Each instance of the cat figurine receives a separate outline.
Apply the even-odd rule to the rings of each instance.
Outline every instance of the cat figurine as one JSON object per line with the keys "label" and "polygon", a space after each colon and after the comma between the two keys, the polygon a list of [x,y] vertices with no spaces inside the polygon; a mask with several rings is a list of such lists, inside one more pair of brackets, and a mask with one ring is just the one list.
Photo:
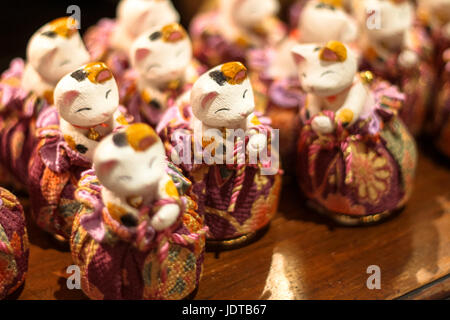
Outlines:
{"label": "cat figurine", "polygon": [[370,71],[358,73],[358,61],[353,51],[347,46],[337,41],[331,41],[325,45],[317,44],[304,44],[294,47],[293,54],[298,66],[298,70],[302,88],[308,93],[305,106],[301,112],[301,118],[303,123],[298,144],[297,169],[299,183],[311,206],[319,212],[327,215],[339,223],[347,225],[357,225],[377,222],[402,208],[411,196],[417,159],[417,153],[414,140],[398,116],[404,97],[397,89],[384,80],[376,79]]}
{"label": "cat figurine", "polygon": [[74,198],[74,191],[83,171],[91,168],[95,150],[102,138],[123,126],[127,126],[127,120],[119,107],[119,95],[117,85],[110,69],[103,62],[94,62],[79,68],[63,77],[55,87],[55,107],[49,109],[38,118],[37,131],[39,142],[35,149],[29,165],[29,181],[28,185],[33,212],[33,217],[40,228],[53,235],[59,240],[67,240],[70,236],[73,220],[79,205]]}
{"label": "cat figurine", "polygon": [[75,262],[81,269],[82,289],[86,295],[92,299],[185,299],[198,287],[202,267],[206,230],[203,225],[203,219],[195,212],[196,204],[189,195],[189,184],[183,189],[178,189],[174,181],[185,178],[167,162],[163,144],[153,129],[146,124],[136,123],[105,138],[97,148],[94,157],[94,170],[85,172],[76,191],[76,197],[81,203],[81,210],[75,221],[71,241],[72,256]]}
{"label": "cat figurine", "polygon": [[29,247],[29,243],[23,207],[15,196],[5,189],[0,188],[0,300],[7,298],[13,298],[14,293],[18,292],[25,280],[28,269]]}
{"label": "cat figurine", "polygon": [[[281,184],[281,171],[278,167],[278,149],[272,146],[272,131],[265,118],[260,119],[254,114],[255,102],[252,88],[246,67],[241,62],[230,62],[211,69],[202,75],[194,84],[190,93],[190,104],[175,105],[164,115],[157,129],[165,144],[167,156],[183,169],[185,174],[193,183],[193,190],[198,200],[199,213],[205,216],[206,224],[209,228],[208,243],[221,249],[234,247],[243,245],[267,226],[276,212]],[[264,150],[271,156],[269,160],[262,158],[253,162],[251,155]],[[180,144],[177,137],[185,141],[183,149],[179,149]],[[270,173],[265,173],[263,169],[269,169]]]}
{"label": "cat figurine", "polygon": [[262,49],[251,50],[248,57],[249,65],[251,72],[251,77],[257,99],[256,102],[257,110],[268,116],[272,121],[272,127],[280,130],[281,157],[286,174],[295,175],[295,147],[299,133],[300,121],[298,114],[304,103],[305,94],[301,88],[296,69],[296,65],[291,53],[292,48],[297,44],[313,42],[326,44],[329,40],[337,40],[347,43],[353,44],[352,48],[356,51],[355,44],[358,34],[358,26],[356,20],[345,11],[340,1],[320,0],[310,0],[303,3],[303,8],[290,35],[276,46]]}
{"label": "cat figurine", "polygon": [[27,48],[27,61],[17,58],[12,61],[9,69],[3,73],[0,82],[0,94],[2,98],[0,104],[0,159],[5,171],[11,173],[15,181],[24,186],[27,182],[27,165],[36,141],[35,134],[35,126],[37,115],[53,103],[53,90],[60,78],[70,71],[84,64],[89,62],[90,58],[77,29],[77,23],[73,18],[63,17],[52,21],[39,28],[29,40]]}
{"label": "cat figurine", "polygon": [[192,58],[192,45],[189,36],[183,27],[175,22],[155,29],[151,29],[140,36],[133,44],[130,51],[131,64],[137,75],[134,79],[130,79],[136,88],[125,101],[126,106],[137,122],[144,122],[153,126],[157,125],[163,112],[169,107],[175,103],[177,99],[189,99],[183,96],[191,87],[203,71],[202,66]]}
{"label": "cat figurine", "polygon": [[279,9],[279,5],[278,0],[268,0],[264,1],[250,0],[220,0],[217,9],[201,13],[192,20],[190,31],[194,49],[194,56],[202,63],[210,68],[223,63],[231,61],[239,61],[245,64],[248,50],[252,48],[262,48],[266,46],[273,46],[283,39],[286,33],[286,27],[276,16]]}
{"label": "cat figurine", "polygon": [[362,36],[359,43],[363,58],[362,69],[367,69],[372,71],[377,75],[399,86],[406,96],[404,107],[401,113],[401,117],[411,132],[416,136],[422,132],[429,109],[429,104],[431,99],[436,76],[433,66],[433,56],[434,46],[426,30],[418,21],[412,1],[368,0],[355,1],[355,14],[360,24]]}

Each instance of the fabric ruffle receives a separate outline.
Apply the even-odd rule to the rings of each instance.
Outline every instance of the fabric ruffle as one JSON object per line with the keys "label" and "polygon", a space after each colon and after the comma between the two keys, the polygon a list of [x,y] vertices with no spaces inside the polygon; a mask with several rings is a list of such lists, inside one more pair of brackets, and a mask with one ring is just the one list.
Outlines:
{"label": "fabric ruffle", "polygon": [[24,282],[28,268],[29,244],[23,208],[15,196],[3,188],[0,188],[0,300],[14,293]]}
{"label": "fabric ruffle", "polygon": [[157,299],[172,300],[187,298],[198,286],[202,270],[204,254],[206,228],[204,226],[202,217],[196,213],[196,203],[189,195],[190,184],[172,164],[168,171],[182,196],[183,212],[178,223],[170,229],[162,232],[157,232],[151,227],[140,225],[136,228],[130,229],[121,225],[111,217],[101,198],[101,187],[93,170],[85,171],[75,195],[81,204],[81,210],[74,223],[71,241],[72,256],[76,264],[81,267],[82,289],[90,299]]}
{"label": "fabric ruffle", "polygon": [[49,108],[46,112],[42,113],[37,121],[40,126],[37,130],[37,137],[39,141],[33,152],[29,165],[29,178],[28,185],[30,196],[33,217],[39,227],[48,232],[69,239],[74,217],[78,210],[80,205],[74,198],[74,192],[82,172],[92,167],[90,161],[78,152],[72,149],[64,139],[59,128],[59,122],[56,108]]}
{"label": "fabric ruffle", "polygon": [[[334,133],[318,136],[311,128],[312,119],[307,119],[303,112],[304,127],[302,129],[298,146],[298,180],[301,188],[314,205],[332,214],[359,218],[388,214],[404,206],[411,194],[413,185],[417,160],[417,152],[414,140],[402,122],[397,116],[403,101],[403,96],[396,89],[386,82],[377,80],[371,85],[371,89],[374,94],[376,103],[372,113],[365,119],[361,119],[348,128],[344,128],[339,123]],[[330,111],[324,111],[323,115],[328,116],[334,123],[336,115]]]}

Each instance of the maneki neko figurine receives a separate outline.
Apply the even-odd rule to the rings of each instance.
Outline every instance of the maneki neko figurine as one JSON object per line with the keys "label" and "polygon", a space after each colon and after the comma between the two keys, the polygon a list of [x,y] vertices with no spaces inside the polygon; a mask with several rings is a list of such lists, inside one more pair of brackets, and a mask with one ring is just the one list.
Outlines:
{"label": "maneki neko figurine", "polygon": [[170,0],[121,0],[117,8],[117,20],[105,19],[100,20],[98,24],[87,31],[84,38],[88,49],[95,61],[104,61],[112,71],[121,88],[122,77],[129,68],[129,50],[134,41],[143,33],[150,29],[163,26],[167,24],[179,22],[180,17]]}
{"label": "maneki neko figurine", "polygon": [[398,116],[404,98],[396,88],[382,80],[374,79],[371,72],[358,73],[357,59],[352,51],[342,43],[333,40],[324,46],[314,44],[298,45],[293,50],[303,88],[308,94],[307,103],[301,114],[303,124],[298,145],[298,181],[311,206],[319,212],[327,215],[341,224],[350,225],[368,224],[379,221],[405,206],[412,192],[417,158],[417,153],[414,140]]}
{"label": "maneki neko figurine", "polygon": [[[205,216],[206,224],[209,228],[208,243],[220,249],[231,248],[247,243],[266,227],[276,212],[281,185],[281,172],[278,167],[278,147],[272,147],[272,130],[270,126],[261,122],[254,114],[255,105],[253,92],[246,68],[241,62],[229,62],[209,70],[196,81],[191,91],[190,104],[180,104],[169,109],[158,126],[158,131],[165,142],[168,157],[181,166],[187,176],[193,183],[193,190],[198,200],[199,213]],[[253,157],[258,151],[268,157]],[[179,145],[186,146],[181,151]]]}
{"label": "maneki neko figurine", "polygon": [[184,28],[176,22],[152,29],[142,34],[133,44],[130,51],[131,61],[135,76],[130,75],[126,77],[131,89],[123,100],[128,110],[136,122],[144,122],[156,127],[163,113],[179,99],[183,99],[183,95],[190,89],[199,76],[204,70],[197,61],[192,58],[192,45],[188,35]]}
{"label": "maneki neko figurine", "polygon": [[280,130],[280,153],[284,170],[288,173],[295,174],[295,149],[300,126],[299,111],[304,104],[305,94],[301,88],[300,83],[296,69],[296,65],[291,53],[292,48],[297,44],[314,42],[326,44],[329,40],[338,40],[345,43],[355,44],[358,34],[358,26],[356,20],[345,12],[340,1],[332,0],[312,0],[304,2],[304,6],[296,25],[290,35],[275,47],[252,50],[249,55],[248,62],[251,72],[251,77],[256,97],[256,109],[272,119],[272,127]]}
{"label": "maneki neko figurine", "polygon": [[189,196],[190,184],[173,165],[167,162],[163,144],[153,129],[145,124],[137,123],[106,137],[97,148],[94,157],[94,170],[86,171],[83,176],[76,191],[76,198],[81,204],[81,209],[75,220],[71,240],[71,249],[74,262],[81,268],[82,290],[90,299],[167,299],[171,300],[189,298],[197,287],[201,276],[205,243],[206,229],[203,224],[203,218],[197,213],[195,201]]}
{"label": "maneki neko figurine", "polygon": [[194,48],[194,56],[202,63],[211,68],[219,64],[231,61],[238,61],[245,63],[248,50],[268,46],[273,46],[283,39],[286,33],[286,28],[282,22],[276,17],[279,7],[278,0],[267,0],[263,1],[255,0],[220,0],[218,8],[209,12],[202,13],[193,19],[190,30]]}
{"label": "maneki neko figurine", "polygon": [[29,188],[33,217],[39,227],[53,235],[59,240],[69,239],[73,220],[79,205],[74,198],[74,192],[82,172],[91,168],[94,151],[101,139],[118,128],[128,124],[124,116],[119,110],[119,97],[117,85],[110,70],[102,62],[94,62],[86,65],[64,76],[56,86],[54,96],[56,108],[50,108],[41,114],[37,122],[37,137],[39,141],[30,160],[29,169]]}
{"label": "maneki neko figurine", "polygon": [[39,113],[53,103],[53,90],[59,80],[68,72],[88,62],[90,58],[77,29],[77,24],[74,19],[65,17],[57,19],[41,27],[31,38],[28,43],[26,63],[19,58],[12,61],[9,69],[3,73],[0,83],[0,154],[1,164],[5,167],[5,171],[11,172],[22,184],[26,184],[27,178],[27,164],[36,141],[35,136],[35,122]]}
{"label": "maneki neko figurine", "polygon": [[28,267],[29,245],[23,208],[15,196],[5,189],[0,188],[0,300],[8,297],[14,294],[24,283]]}
{"label": "maneki neko figurine", "polygon": [[417,21],[414,4],[408,0],[397,1],[389,0],[357,0],[354,5],[356,15],[360,23],[362,35],[360,45],[364,61],[361,68],[371,70],[377,75],[398,86],[405,94],[406,99],[400,116],[413,135],[421,134],[429,109],[429,102],[432,97],[432,92],[436,77],[433,66],[433,55],[434,47],[426,29]]}

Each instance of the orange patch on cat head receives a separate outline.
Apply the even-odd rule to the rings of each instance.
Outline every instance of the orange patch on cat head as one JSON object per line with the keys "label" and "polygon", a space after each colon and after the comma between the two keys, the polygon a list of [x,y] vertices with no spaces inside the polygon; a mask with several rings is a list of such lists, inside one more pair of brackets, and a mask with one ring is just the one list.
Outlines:
{"label": "orange patch on cat head", "polygon": [[180,24],[176,23],[172,23],[165,26],[161,29],[162,37],[163,41],[168,42],[177,42],[182,40],[187,37],[187,33],[186,31]]}
{"label": "orange patch on cat head", "polygon": [[103,62],[95,62],[87,64],[84,68],[85,73],[86,71],[87,77],[91,82],[95,84],[99,83],[103,83],[113,78],[112,72],[109,69]]}
{"label": "orange patch on cat head", "polygon": [[320,0],[319,2],[329,5],[333,6],[334,7],[339,7],[337,8],[343,7],[342,0]]}
{"label": "orange patch on cat head", "polygon": [[322,48],[319,54],[320,59],[324,61],[328,61],[341,62],[346,61],[347,57],[347,49],[344,44],[338,41],[329,41],[326,46]]}
{"label": "orange patch on cat head", "polygon": [[69,38],[73,35],[78,32],[78,22],[74,19],[70,17],[63,17],[54,20],[49,23],[51,30],[60,36],[65,38]]}
{"label": "orange patch on cat head", "polygon": [[136,151],[140,152],[145,151],[158,141],[158,137],[154,130],[149,126],[145,124],[141,123],[136,123],[138,124],[133,124],[129,126],[126,130],[127,140],[130,146]]}
{"label": "orange patch on cat head", "polygon": [[247,80],[247,69],[242,63],[238,62],[230,62],[222,65],[221,70],[221,71],[224,75],[226,78],[228,83],[232,85],[241,84],[246,78]]}

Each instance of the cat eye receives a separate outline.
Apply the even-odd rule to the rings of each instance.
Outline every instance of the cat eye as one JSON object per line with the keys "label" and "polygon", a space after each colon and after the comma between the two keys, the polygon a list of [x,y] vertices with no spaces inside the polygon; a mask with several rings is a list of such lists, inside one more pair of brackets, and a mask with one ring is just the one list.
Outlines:
{"label": "cat eye", "polygon": [[118,179],[121,181],[131,181],[132,179],[132,177],[130,176],[120,176]]}
{"label": "cat eye", "polygon": [[302,73],[302,77],[306,78],[304,77],[306,77],[306,73]]}
{"label": "cat eye", "polygon": [[65,60],[61,62],[60,65],[61,66],[63,66],[70,63],[70,60]]}
{"label": "cat eye", "polygon": [[230,111],[230,109],[228,108],[222,108],[220,109],[216,111],[215,112],[216,115],[218,112],[225,111]]}
{"label": "cat eye", "polygon": [[154,64],[150,64],[152,65],[148,66],[147,71],[148,72],[152,69],[156,68],[161,67],[161,65],[156,63]]}
{"label": "cat eye", "polygon": [[152,159],[149,164],[149,167],[152,167],[155,162],[155,159]]}
{"label": "cat eye", "polygon": [[75,113],[79,113],[79,112],[92,110],[92,108],[86,107],[78,109]]}
{"label": "cat eye", "polygon": [[108,97],[112,90],[111,89],[107,91],[106,94],[106,99],[108,99]]}
{"label": "cat eye", "polygon": [[248,90],[247,88],[244,92],[243,97],[245,100],[246,95],[248,91]]}

